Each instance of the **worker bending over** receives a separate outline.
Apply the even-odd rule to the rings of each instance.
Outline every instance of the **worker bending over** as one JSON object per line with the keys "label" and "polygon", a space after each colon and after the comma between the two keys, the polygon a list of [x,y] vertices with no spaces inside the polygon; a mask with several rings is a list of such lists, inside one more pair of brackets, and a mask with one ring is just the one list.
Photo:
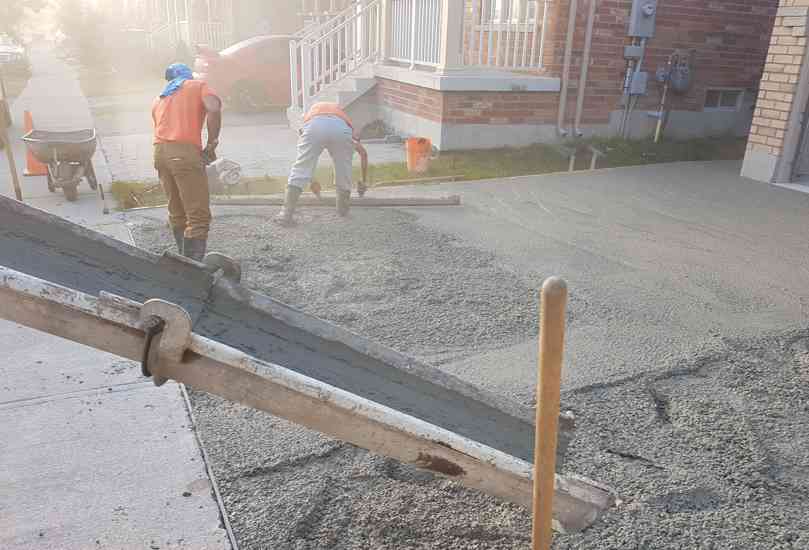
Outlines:
{"label": "worker bending over", "polygon": [[352,158],[355,150],[360,154],[362,166],[362,180],[359,187],[364,190],[367,179],[368,160],[366,151],[354,134],[353,125],[349,117],[337,104],[321,102],[314,104],[305,116],[297,147],[297,157],[290,174],[283,209],[276,218],[279,223],[291,226],[298,199],[304,188],[311,183],[320,155],[325,148],[329,151],[334,167],[338,215],[347,217],[350,207],[350,198],[352,187]]}
{"label": "worker bending over", "polygon": [[[200,262],[205,255],[211,218],[209,190],[205,164],[214,160],[222,122],[220,98],[202,81],[194,80],[192,71],[187,65],[177,63],[167,67],[165,78],[169,83],[153,104],[152,115],[154,127],[154,164],[168,200],[169,219],[179,253]],[[207,117],[207,145],[202,149],[202,130]]]}

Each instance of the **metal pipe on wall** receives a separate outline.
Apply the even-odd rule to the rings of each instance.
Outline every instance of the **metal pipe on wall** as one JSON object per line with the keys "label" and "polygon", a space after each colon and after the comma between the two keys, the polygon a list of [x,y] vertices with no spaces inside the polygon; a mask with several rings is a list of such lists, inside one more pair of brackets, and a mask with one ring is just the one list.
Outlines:
{"label": "metal pipe on wall", "polygon": [[574,124],[574,134],[577,138],[583,136],[580,126],[582,116],[591,54],[592,38],[597,7],[598,0],[590,0],[590,6],[588,18],[584,50],[581,63],[581,71],[578,88],[577,107]]}
{"label": "metal pipe on wall", "polygon": [[557,126],[557,131],[561,136],[566,136],[569,132],[563,127],[566,111],[569,72],[571,61],[572,48],[576,21],[576,13],[578,0],[570,0],[570,7],[566,40],[564,58],[558,115]]}

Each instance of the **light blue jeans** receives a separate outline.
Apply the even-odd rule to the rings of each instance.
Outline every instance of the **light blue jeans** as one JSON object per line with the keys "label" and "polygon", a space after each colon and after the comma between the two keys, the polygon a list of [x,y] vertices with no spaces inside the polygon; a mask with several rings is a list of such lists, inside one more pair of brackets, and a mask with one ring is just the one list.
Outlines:
{"label": "light blue jeans", "polygon": [[336,188],[340,191],[352,191],[352,162],[354,150],[352,129],[347,123],[337,116],[326,115],[313,118],[303,128],[297,146],[297,157],[289,176],[288,185],[303,189],[311,182],[320,156],[324,149],[328,150],[334,166]]}

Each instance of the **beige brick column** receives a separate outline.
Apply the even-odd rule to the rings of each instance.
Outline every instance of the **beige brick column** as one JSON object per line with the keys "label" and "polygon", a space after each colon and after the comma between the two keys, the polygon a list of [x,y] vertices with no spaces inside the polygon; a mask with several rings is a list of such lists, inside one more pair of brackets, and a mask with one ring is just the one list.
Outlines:
{"label": "beige brick column", "polygon": [[801,141],[802,116],[809,99],[809,65],[807,57],[807,23],[809,19],[809,0],[781,0],[775,21],[749,138],[741,175],[765,182],[788,182],[791,178],[795,157]]}

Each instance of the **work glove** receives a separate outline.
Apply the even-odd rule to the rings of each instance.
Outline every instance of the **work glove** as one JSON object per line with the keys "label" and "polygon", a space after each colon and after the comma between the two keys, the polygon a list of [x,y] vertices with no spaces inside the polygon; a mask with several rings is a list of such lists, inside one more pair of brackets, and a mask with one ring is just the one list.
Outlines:
{"label": "work glove", "polygon": [[361,181],[357,183],[357,192],[359,197],[364,197],[365,194],[368,188],[365,182]]}

